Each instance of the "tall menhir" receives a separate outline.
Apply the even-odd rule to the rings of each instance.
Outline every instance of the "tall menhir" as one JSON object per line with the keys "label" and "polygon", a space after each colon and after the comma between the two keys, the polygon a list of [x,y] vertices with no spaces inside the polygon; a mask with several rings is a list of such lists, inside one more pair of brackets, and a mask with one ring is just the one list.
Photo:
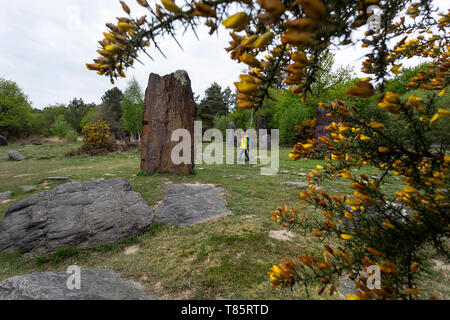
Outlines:
{"label": "tall menhir", "polygon": [[197,105],[194,100],[190,80],[186,71],[179,70],[171,74],[162,77],[154,73],[150,74],[148,84],[145,95],[145,108],[143,116],[143,125],[141,155],[141,171],[145,173],[160,173],[167,172],[179,174],[190,174],[194,166],[194,142],[191,138],[191,164],[184,163],[176,165],[171,161],[171,154],[173,147],[179,143],[178,141],[172,142],[171,140],[172,132],[178,129],[185,129],[189,131],[192,137],[194,137],[194,123]]}

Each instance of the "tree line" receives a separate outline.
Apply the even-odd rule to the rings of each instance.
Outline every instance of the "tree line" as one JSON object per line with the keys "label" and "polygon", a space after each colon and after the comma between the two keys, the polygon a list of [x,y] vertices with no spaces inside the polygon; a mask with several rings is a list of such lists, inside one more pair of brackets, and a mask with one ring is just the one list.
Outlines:
{"label": "tree line", "polygon": [[50,105],[41,110],[32,107],[30,99],[15,81],[0,78],[0,134],[10,139],[16,139],[34,137],[47,137],[53,135],[75,141],[82,129],[88,123],[103,120],[108,122],[115,137],[120,139],[122,128],[139,139],[142,128],[142,118],[144,107],[144,97],[142,88],[134,78],[129,81],[126,88],[123,92],[117,87],[107,90],[101,98],[102,102],[97,105],[93,103],[87,103],[81,98],[75,98],[67,104],[61,103]]}

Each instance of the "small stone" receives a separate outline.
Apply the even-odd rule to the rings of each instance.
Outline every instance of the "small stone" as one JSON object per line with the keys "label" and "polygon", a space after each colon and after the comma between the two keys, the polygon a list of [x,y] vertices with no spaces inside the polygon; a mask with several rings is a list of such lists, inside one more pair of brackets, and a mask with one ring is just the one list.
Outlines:
{"label": "small stone", "polygon": [[18,186],[19,189],[25,192],[28,192],[33,191],[38,189],[38,187],[36,186],[29,186],[23,185],[25,186]]}
{"label": "small stone", "polygon": [[0,195],[0,201],[6,200],[6,199],[10,198],[11,195],[11,191],[7,191],[5,192],[1,192]]}
{"label": "small stone", "polygon": [[124,253],[126,254],[124,255],[128,255],[137,253],[139,250],[139,245],[132,245],[134,246],[130,246],[126,248]]}
{"label": "small stone", "polygon": [[306,188],[308,187],[308,183],[306,182],[293,182],[289,181],[287,182],[282,182],[279,184],[286,185],[292,187],[302,188]]}
{"label": "small stone", "polygon": [[8,155],[10,159],[14,160],[19,161],[25,160],[25,157],[17,151],[15,150],[10,150],[9,152],[8,150]]}
{"label": "small stone", "polygon": [[284,241],[293,241],[291,240],[295,238],[295,236],[291,231],[283,230],[273,230],[269,231],[269,237],[277,240]]}

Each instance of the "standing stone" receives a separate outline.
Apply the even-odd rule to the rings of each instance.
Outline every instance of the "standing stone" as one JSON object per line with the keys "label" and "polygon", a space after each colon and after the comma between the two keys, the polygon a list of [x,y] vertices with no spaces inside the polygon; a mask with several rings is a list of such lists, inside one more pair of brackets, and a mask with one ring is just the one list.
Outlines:
{"label": "standing stone", "polygon": [[271,136],[267,132],[262,134],[261,135],[260,130],[267,130],[267,123],[266,119],[263,117],[258,119],[257,124],[257,132],[259,140],[259,146],[264,149],[269,150],[271,149]]}
{"label": "standing stone", "polygon": [[266,119],[262,117],[263,118],[259,118],[257,122],[257,131],[259,132],[260,129],[267,129],[267,123]]}
{"label": "standing stone", "polygon": [[229,124],[229,129],[233,130],[234,134],[233,136],[228,137],[227,144],[236,147],[238,146],[238,137],[236,136],[236,132],[237,128],[234,122],[232,120]]}
{"label": "standing stone", "polygon": [[325,116],[330,112],[328,110],[317,106],[316,111],[316,120],[315,135],[315,139],[317,139],[320,137],[325,136],[330,137],[330,132],[324,128],[330,125],[334,122],[338,122],[341,120]]}
{"label": "standing stone", "polygon": [[[180,174],[190,174],[194,166],[194,121],[197,107],[193,97],[190,80],[186,71],[180,70],[173,73],[162,77],[156,74],[150,74],[148,84],[145,95],[145,108],[143,116],[142,146],[141,149],[141,171],[148,173],[157,173],[168,172]],[[191,138],[188,145],[190,145],[190,155],[187,156],[190,163],[174,164],[171,158],[172,149],[183,141],[171,141],[172,132],[178,129],[186,129],[190,134]],[[181,153],[179,157],[187,158]]]}
{"label": "standing stone", "polygon": [[8,143],[7,139],[3,136],[0,135],[0,146],[7,146],[8,144]]}
{"label": "standing stone", "polygon": [[21,161],[25,159],[25,157],[17,151],[13,150],[9,150],[11,151],[8,151],[8,155],[10,159],[18,161]]}

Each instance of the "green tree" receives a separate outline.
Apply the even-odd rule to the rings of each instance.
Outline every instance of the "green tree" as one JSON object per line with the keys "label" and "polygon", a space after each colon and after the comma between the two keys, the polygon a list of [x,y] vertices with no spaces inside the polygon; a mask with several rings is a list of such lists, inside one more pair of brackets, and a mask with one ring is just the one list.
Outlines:
{"label": "green tree", "polygon": [[16,82],[2,78],[0,78],[0,134],[9,137],[19,137],[24,136],[30,133],[29,126],[30,117],[32,112],[31,104],[28,97],[18,85]]}
{"label": "green tree", "polygon": [[65,118],[67,122],[68,122],[70,126],[79,132],[81,132],[81,130],[80,125],[81,121],[93,106],[90,104],[85,104],[82,98],[78,99],[74,98],[68,105],[65,111]]}
{"label": "green tree", "polygon": [[217,115],[214,119],[214,127],[222,132],[223,137],[226,137],[226,129],[230,128],[229,127],[230,120],[228,116],[229,115]]}
{"label": "green tree", "polygon": [[354,68],[350,66],[339,66],[336,71],[333,71],[333,66],[335,62],[335,53],[326,52],[320,60],[318,65],[319,69],[316,74],[315,78],[315,82],[312,84],[311,89],[312,95],[315,97],[319,97],[326,90],[331,88],[337,84],[344,83],[351,81],[355,76]]}
{"label": "green tree", "polygon": [[94,122],[100,118],[99,113],[99,106],[95,106],[91,108],[82,119],[80,123],[80,128],[82,131],[82,129],[86,124]]}
{"label": "green tree", "polygon": [[236,102],[236,95],[228,86],[223,90],[222,94],[224,102],[227,107],[228,114],[234,110]]}
{"label": "green tree", "polygon": [[59,104],[50,105],[46,107],[42,110],[44,116],[48,127],[51,127],[54,122],[55,122],[57,117],[60,115],[64,115],[66,111],[66,105],[62,103],[57,103]]}
{"label": "green tree", "polygon": [[119,88],[115,87],[114,88],[107,90],[102,97],[102,103],[99,107],[94,117],[93,115],[92,121],[104,120],[110,125],[110,129],[116,138],[119,136],[120,130],[122,127],[121,123],[122,111],[121,105],[123,97],[122,91]]}
{"label": "green tree", "polygon": [[142,89],[136,79],[132,78],[128,83],[127,87],[124,92],[123,99],[121,104],[122,112],[122,122],[125,127],[128,131],[137,135],[139,140],[142,132],[142,121],[144,109],[144,97]]}
{"label": "green tree", "polygon": [[[209,88],[205,90],[205,97],[203,98],[198,106],[197,113],[197,119],[202,121],[204,130],[214,127],[214,117],[217,115],[226,115],[228,112],[228,108],[227,103],[231,103],[230,102],[231,97],[227,96],[225,98],[221,88],[215,81]],[[225,94],[229,94],[228,90]]]}

